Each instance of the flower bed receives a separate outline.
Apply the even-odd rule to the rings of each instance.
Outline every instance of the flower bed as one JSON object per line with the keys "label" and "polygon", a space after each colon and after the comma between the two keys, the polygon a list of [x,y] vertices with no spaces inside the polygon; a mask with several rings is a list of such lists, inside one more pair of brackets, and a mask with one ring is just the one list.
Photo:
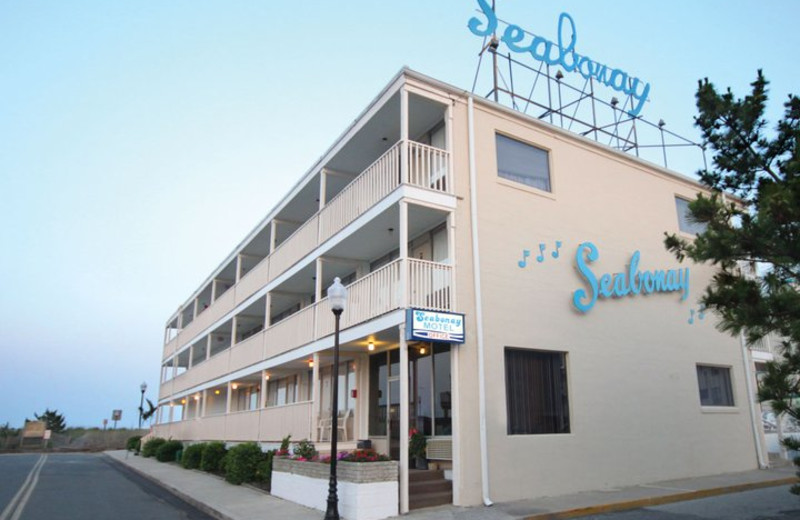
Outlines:
{"label": "flower bed", "polygon": [[[337,463],[337,473],[339,508],[340,515],[350,520],[376,520],[398,515],[398,466],[397,461],[349,462],[340,459]],[[293,460],[288,458],[276,457],[273,462],[272,495],[323,511],[327,510],[327,502],[330,467],[329,463]]]}

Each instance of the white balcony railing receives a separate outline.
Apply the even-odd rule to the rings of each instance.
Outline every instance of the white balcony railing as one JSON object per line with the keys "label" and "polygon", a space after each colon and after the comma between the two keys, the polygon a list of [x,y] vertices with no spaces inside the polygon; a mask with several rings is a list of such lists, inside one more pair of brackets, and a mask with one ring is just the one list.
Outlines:
{"label": "white balcony railing", "polygon": [[397,143],[373,163],[360,175],[327,203],[320,212],[320,233],[319,238],[320,244],[334,235],[395,189],[399,183],[400,161],[400,143]]}
{"label": "white balcony railing", "polygon": [[[253,268],[263,275],[262,264],[268,264],[268,280],[272,281],[314,250],[318,246],[339,232],[401,185],[401,160],[404,143],[400,140],[368,167],[320,210],[311,217],[269,255]],[[405,157],[408,165],[406,183],[430,190],[453,194],[452,172],[449,167],[449,152],[413,141],[405,141]],[[202,320],[194,326],[187,325],[179,333],[179,337],[168,342],[169,347],[164,350],[165,357],[179,348],[207,324]],[[258,290],[247,276],[236,285],[236,301],[243,301],[248,295],[243,293]],[[210,307],[222,307],[214,302]]]}
{"label": "white balcony railing", "polygon": [[407,149],[408,165],[408,182],[413,185],[438,191],[452,193],[452,181],[449,166],[449,155],[447,151],[409,140]]}

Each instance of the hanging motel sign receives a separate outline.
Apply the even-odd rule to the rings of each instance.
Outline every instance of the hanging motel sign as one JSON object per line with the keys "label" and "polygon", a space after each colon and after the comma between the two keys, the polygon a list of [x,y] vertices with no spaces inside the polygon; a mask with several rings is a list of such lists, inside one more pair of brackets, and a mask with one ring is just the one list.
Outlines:
{"label": "hanging motel sign", "polygon": [[459,313],[450,313],[429,311],[418,309],[406,309],[406,339],[432,342],[455,343],[464,343],[464,315]]}
{"label": "hanging motel sign", "polygon": [[[651,85],[619,69],[612,68],[576,51],[575,47],[577,39],[575,24],[571,16],[563,12],[558,19],[558,43],[529,33],[519,26],[512,24],[508,24],[499,39],[513,52],[530,54],[535,60],[561,67],[566,71],[580,74],[587,80],[591,78],[596,81],[628,96],[635,100],[628,114],[634,117],[639,115],[649,94]],[[498,17],[486,0],[477,0],[485,20],[475,17],[471,18],[468,23],[469,30],[477,36],[484,37],[495,34],[498,24]]]}

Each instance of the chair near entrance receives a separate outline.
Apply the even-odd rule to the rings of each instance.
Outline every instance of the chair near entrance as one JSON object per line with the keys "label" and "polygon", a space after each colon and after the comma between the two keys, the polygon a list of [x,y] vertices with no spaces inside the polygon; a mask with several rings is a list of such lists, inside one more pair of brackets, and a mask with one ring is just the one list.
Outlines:
{"label": "chair near entrance", "polygon": [[[339,412],[337,419],[337,429],[339,433],[339,440],[346,441],[350,440],[349,431],[349,426],[352,410],[348,409]],[[319,416],[317,429],[318,439],[321,441],[329,440],[331,432],[332,424],[330,413]]]}

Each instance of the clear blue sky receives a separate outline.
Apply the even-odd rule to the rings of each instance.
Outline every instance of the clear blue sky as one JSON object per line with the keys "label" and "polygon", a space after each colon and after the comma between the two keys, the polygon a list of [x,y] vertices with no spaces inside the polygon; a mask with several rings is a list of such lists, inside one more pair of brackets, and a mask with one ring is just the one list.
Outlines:
{"label": "clear blue sky", "polygon": [[[156,399],[164,322],[301,176],[403,65],[463,88],[471,88],[481,42],[465,27],[477,8],[476,0],[403,1],[185,2],[33,1],[0,0],[0,274],[0,422],[16,426],[49,406],[64,413],[70,425],[99,426],[115,407],[125,410],[121,426],[135,425],[140,382],[149,383],[148,397]],[[559,12],[568,11],[576,21],[579,51],[649,81],[653,86],[643,115],[651,120],[666,119],[670,129],[697,139],[691,124],[697,78],[708,77],[743,94],[760,67],[771,81],[774,115],[788,92],[798,93],[797,50],[800,46],[800,4],[794,1],[679,0],[670,2],[497,0],[500,17],[555,40]]]}

